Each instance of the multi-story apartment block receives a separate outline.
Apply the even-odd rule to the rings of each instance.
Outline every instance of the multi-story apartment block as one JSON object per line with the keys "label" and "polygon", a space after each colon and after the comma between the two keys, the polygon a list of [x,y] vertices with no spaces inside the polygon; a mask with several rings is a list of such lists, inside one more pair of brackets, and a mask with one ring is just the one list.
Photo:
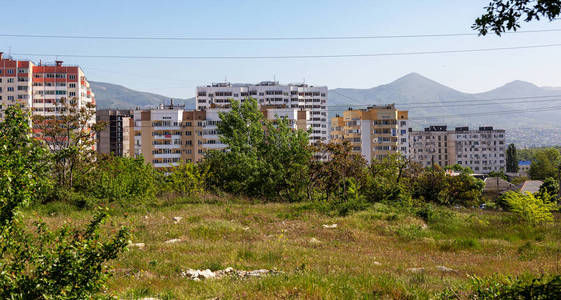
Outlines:
{"label": "multi-story apartment block", "polygon": [[394,153],[399,153],[407,157],[409,154],[409,139],[408,134],[409,128],[408,115],[408,111],[403,111],[396,109],[394,104],[391,105],[373,106],[366,109],[354,110],[348,110],[344,112],[342,116],[337,116],[332,118],[331,129],[331,138],[333,142],[340,143],[344,141],[349,142],[352,148],[352,152],[360,154],[370,163],[374,160],[380,159]]}
{"label": "multi-story apartment block", "polygon": [[206,121],[206,111],[189,111],[171,105],[157,109],[147,110],[139,110],[134,112],[134,152],[136,156],[142,155],[147,163],[151,163],[156,168],[166,168],[178,166],[184,161],[199,161],[204,155],[203,146],[204,140],[203,135],[203,131]]}
{"label": "multi-story apartment block", "polygon": [[33,115],[39,115],[49,117],[55,117],[68,113],[68,105],[74,105],[78,108],[84,108],[91,104],[90,109],[94,111],[92,118],[89,122],[95,124],[95,99],[84,73],[79,66],[63,66],[63,61],[56,61],[54,65],[42,64],[37,65],[30,61],[24,60],[15,60],[9,57],[4,58],[0,51],[0,121],[4,116],[4,111],[7,107],[19,104],[25,108],[30,109]]}
{"label": "multi-story apartment block", "polygon": [[14,60],[10,58],[3,58],[3,53],[0,51],[0,120],[3,120],[4,116],[4,111],[10,106],[17,104],[21,104],[24,108],[31,109],[32,105],[32,77],[33,63],[29,61],[24,61]]}
{"label": "multi-story apartment block", "polygon": [[505,170],[506,165],[505,152],[505,130],[499,130],[492,127],[481,127],[477,130],[470,130],[469,127],[457,127],[453,130],[447,131],[445,126],[431,126],[422,131],[413,131],[410,133],[411,147],[411,159],[420,163],[424,166],[429,166],[436,164],[443,166],[458,164],[464,166],[470,167],[475,173],[488,173],[494,171],[498,171]]}
{"label": "multi-story apartment block", "polygon": [[105,123],[105,127],[97,133],[97,152],[103,154],[113,154],[117,156],[129,157],[134,155],[134,147],[130,148],[134,143],[134,122],[133,117],[134,111],[130,110],[98,110],[96,113],[96,123]]}
{"label": "multi-story apartment block", "polygon": [[435,164],[442,166],[446,166],[453,165],[455,161],[455,143],[449,137],[449,133],[447,130],[447,126],[431,126],[422,131],[410,131],[410,158],[424,166],[431,166]]}
{"label": "multi-story apartment block", "polygon": [[321,141],[326,141],[328,138],[328,130],[327,109],[328,89],[324,86],[317,87],[304,84],[295,84],[281,85],[277,82],[266,81],[256,84],[239,84],[221,83],[197,87],[196,104],[196,108],[200,110],[207,110],[211,108],[222,108],[229,109],[230,99],[242,101],[248,98],[255,98],[260,106],[279,106],[278,113],[282,110],[293,111],[307,111],[308,118],[306,122],[311,129],[310,142]]}
{"label": "multi-story apartment block", "polygon": [[[171,105],[149,110],[139,110],[134,112],[134,136],[131,148],[136,156],[142,155],[147,163],[151,163],[154,167],[164,169],[180,165],[183,161],[190,161],[195,162],[200,161],[208,150],[221,150],[227,147],[221,143],[217,127],[220,120],[220,112],[228,112],[229,108],[210,108],[203,110],[187,110]],[[293,129],[305,129],[310,127],[307,122],[310,112],[297,109],[288,109],[282,106],[261,106],[260,108],[266,118],[273,121],[284,118]]]}

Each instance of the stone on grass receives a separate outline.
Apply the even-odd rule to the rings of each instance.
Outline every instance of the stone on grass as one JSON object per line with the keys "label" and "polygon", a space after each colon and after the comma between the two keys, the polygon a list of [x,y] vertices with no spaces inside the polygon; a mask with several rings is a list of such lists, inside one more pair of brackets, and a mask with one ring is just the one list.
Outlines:
{"label": "stone on grass", "polygon": [[373,264],[377,266],[381,266],[382,264],[380,262],[374,261]]}
{"label": "stone on grass", "polygon": [[184,218],[182,217],[173,217],[173,220],[175,224],[177,224]]}
{"label": "stone on grass", "polygon": [[260,269],[249,271],[240,270],[236,270],[230,267],[223,270],[218,270],[214,272],[208,269],[204,270],[200,270],[188,269],[182,272],[180,276],[196,281],[207,279],[219,279],[228,276],[236,276],[242,279],[264,276],[270,274],[276,274],[281,273],[275,270]]}
{"label": "stone on grass", "polygon": [[313,244],[317,244],[321,243],[320,240],[319,240],[315,238],[312,238],[308,241]]}
{"label": "stone on grass", "polygon": [[177,243],[183,241],[180,239],[171,239],[164,242],[167,244],[172,244]]}
{"label": "stone on grass", "polygon": [[445,266],[436,266],[436,269],[443,272],[452,273],[457,273],[457,271],[453,269],[449,268]]}
{"label": "stone on grass", "polygon": [[337,228],[337,224],[323,224],[323,226],[322,224],[323,228],[330,229]]}
{"label": "stone on grass", "polygon": [[406,272],[413,273],[423,273],[425,272],[425,268],[408,268],[407,270],[406,268]]}

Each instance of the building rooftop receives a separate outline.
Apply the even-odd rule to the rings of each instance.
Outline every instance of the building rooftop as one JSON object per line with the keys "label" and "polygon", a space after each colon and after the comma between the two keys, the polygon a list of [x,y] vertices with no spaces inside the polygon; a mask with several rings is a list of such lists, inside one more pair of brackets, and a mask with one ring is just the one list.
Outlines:
{"label": "building rooftop", "polygon": [[529,166],[531,165],[531,161],[519,161],[518,164],[520,166]]}
{"label": "building rooftop", "polygon": [[524,193],[527,192],[534,193],[538,192],[540,187],[543,183],[542,181],[536,180],[529,180],[525,181],[520,189],[520,192]]}

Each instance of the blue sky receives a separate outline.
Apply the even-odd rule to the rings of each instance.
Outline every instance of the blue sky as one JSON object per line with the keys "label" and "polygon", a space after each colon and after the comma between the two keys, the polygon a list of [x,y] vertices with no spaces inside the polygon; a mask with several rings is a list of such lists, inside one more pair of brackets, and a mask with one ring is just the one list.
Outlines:
{"label": "blue sky", "polygon": [[[0,37],[0,51],[16,53],[60,54],[65,63],[81,65],[90,80],[103,81],[124,85],[130,88],[183,98],[193,96],[196,86],[227,79],[233,82],[253,82],[276,79],[284,83],[305,81],[310,84],[337,87],[368,88],[389,82],[411,72],[416,72],[457,89],[468,92],[484,91],[517,79],[529,81],[541,86],[561,86],[561,48],[530,49],[496,52],[389,57],[280,60],[145,60],[119,59],[64,58],[63,54],[106,55],[195,56],[237,56],[349,54],[364,53],[399,52],[486,48],[561,43],[561,32],[512,34],[501,37],[451,37],[369,40],[320,41],[132,41],[37,39]],[[263,37],[272,36],[324,36],[428,34],[469,32],[474,19],[483,12],[483,7],[489,0],[395,1],[243,1],[165,1],[104,1],[27,0],[23,1],[0,1],[4,13],[0,34],[147,36],[183,36],[206,37],[233,36]],[[561,28],[561,21],[524,24],[524,30]],[[52,61],[52,57],[29,57],[17,56],[15,58]]]}

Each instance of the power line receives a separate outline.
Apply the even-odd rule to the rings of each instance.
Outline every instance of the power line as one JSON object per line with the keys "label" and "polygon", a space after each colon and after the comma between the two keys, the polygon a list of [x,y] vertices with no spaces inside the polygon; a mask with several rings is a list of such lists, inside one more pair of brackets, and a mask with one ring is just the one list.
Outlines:
{"label": "power line", "polygon": [[[236,36],[203,37],[175,36],[115,36],[93,35],[44,35],[22,34],[9,34],[1,33],[0,37],[27,38],[73,39],[85,39],[108,40],[158,40],[181,41],[275,41],[298,40],[353,40],[378,39],[422,38],[447,37],[477,36],[480,34],[474,33],[454,33],[432,34],[418,34],[396,35],[367,35],[345,36],[276,36],[258,37]],[[531,30],[507,32],[504,34],[521,34],[536,33],[561,32],[561,29],[543,29],[539,30]]]}
{"label": "power line", "polygon": [[[452,103],[463,103],[484,102],[488,103],[488,101],[501,101],[520,100],[524,99],[529,100],[529,99],[550,98],[561,97],[561,93],[557,95],[531,96],[517,97],[493,98],[478,99],[462,100],[457,100],[447,101],[443,104],[442,101],[434,101],[412,102],[400,104],[396,102],[396,106],[402,106],[409,107],[409,105],[428,104],[440,104],[445,105]],[[328,105],[328,107],[338,107],[342,108],[355,107],[367,107],[377,105],[375,104],[350,104],[348,105]],[[330,93],[332,92],[338,94],[354,101],[360,101],[335,91],[331,89]],[[433,107],[441,107],[436,105],[434,106],[419,106],[414,108]],[[546,102],[550,100],[535,100],[534,102]],[[468,104],[471,105],[488,105],[484,103],[485,104]],[[508,102],[511,103],[527,103],[525,102]],[[559,101],[557,100],[551,100],[554,101]],[[496,104],[501,104],[499,103],[493,103]]]}
{"label": "power line", "polygon": [[518,113],[531,113],[549,111],[554,111],[561,110],[561,106],[553,106],[549,107],[536,108],[531,110],[525,109],[515,110],[503,111],[499,111],[483,113],[477,113],[461,114],[451,115],[431,116],[427,116],[420,118],[411,118],[410,120],[420,121],[421,120],[441,119],[450,118],[457,118],[476,117],[480,117],[500,115]]}
{"label": "power line", "polygon": [[14,55],[25,56],[62,57],[77,58],[92,58],[115,59],[149,59],[202,60],[225,60],[270,59],[306,59],[329,58],[349,58],[372,57],[399,56],[419,55],[440,54],[463,53],[483,52],[509,50],[532,49],[539,48],[560,47],[561,43],[557,44],[549,44],[507,47],[486,48],[472,49],[445,50],[429,51],[407,52],[369,53],[371,54],[338,54],[316,55],[292,55],[270,56],[139,56],[117,55],[91,55],[69,54],[48,54],[26,53],[14,53]]}

